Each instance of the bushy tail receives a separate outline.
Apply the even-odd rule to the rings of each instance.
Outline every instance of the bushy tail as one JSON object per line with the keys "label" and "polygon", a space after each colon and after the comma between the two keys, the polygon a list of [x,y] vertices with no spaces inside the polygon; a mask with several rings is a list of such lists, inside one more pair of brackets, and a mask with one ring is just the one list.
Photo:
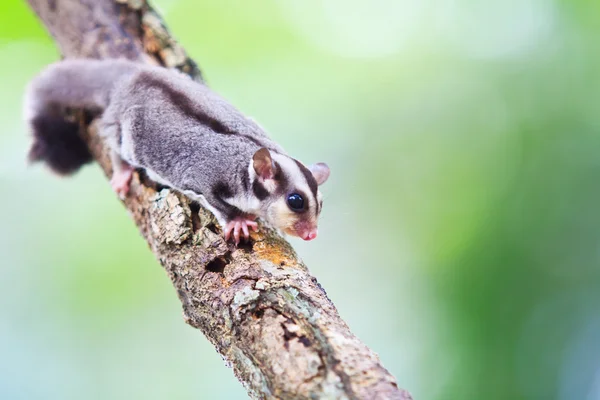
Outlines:
{"label": "bushy tail", "polygon": [[59,116],[48,114],[38,114],[30,122],[34,140],[29,152],[28,158],[30,162],[35,162],[40,161],[44,162],[55,172],[62,175],[68,175],[76,172],[79,168],[93,159],[86,144],[79,135],[78,126],[76,123],[68,121]]}
{"label": "bushy tail", "polygon": [[64,175],[73,173],[92,158],[87,146],[79,134],[79,124],[63,119],[65,108],[76,108],[94,111],[102,111],[107,107],[111,92],[117,82],[136,70],[139,65],[123,60],[66,60],[51,65],[41,72],[28,86],[25,97],[24,112],[25,119],[33,136],[33,143],[29,153],[30,162],[43,161],[55,172]]}

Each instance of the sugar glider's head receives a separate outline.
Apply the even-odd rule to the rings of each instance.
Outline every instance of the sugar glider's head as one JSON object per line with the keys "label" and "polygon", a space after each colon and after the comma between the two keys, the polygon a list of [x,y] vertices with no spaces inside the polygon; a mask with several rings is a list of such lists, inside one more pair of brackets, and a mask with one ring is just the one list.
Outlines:
{"label": "sugar glider's head", "polygon": [[311,240],[317,237],[318,219],[322,209],[322,196],[318,188],[322,184],[328,179],[330,172],[329,167],[324,163],[319,163],[306,167],[300,162],[287,156],[261,148],[254,155],[249,167],[253,193],[260,200],[260,217],[286,233],[307,240]]}

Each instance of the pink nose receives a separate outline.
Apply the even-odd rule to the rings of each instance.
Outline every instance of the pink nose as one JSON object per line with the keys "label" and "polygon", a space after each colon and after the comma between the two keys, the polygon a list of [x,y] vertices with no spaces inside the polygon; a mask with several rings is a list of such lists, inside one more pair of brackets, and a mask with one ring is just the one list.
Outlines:
{"label": "pink nose", "polygon": [[306,233],[303,238],[304,240],[308,241],[312,240],[316,238],[318,233],[317,228]]}

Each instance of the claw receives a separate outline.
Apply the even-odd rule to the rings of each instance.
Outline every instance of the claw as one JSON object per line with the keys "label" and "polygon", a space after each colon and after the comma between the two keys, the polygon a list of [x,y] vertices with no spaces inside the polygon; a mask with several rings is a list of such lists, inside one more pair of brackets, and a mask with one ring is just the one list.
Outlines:
{"label": "claw", "polygon": [[246,220],[246,225],[252,227],[252,228],[254,232],[258,232],[258,223],[254,221],[250,220],[248,220],[247,222]]}
{"label": "claw", "polygon": [[240,240],[240,232],[241,222],[237,221],[235,222],[234,231],[234,240],[236,245],[238,245]]}

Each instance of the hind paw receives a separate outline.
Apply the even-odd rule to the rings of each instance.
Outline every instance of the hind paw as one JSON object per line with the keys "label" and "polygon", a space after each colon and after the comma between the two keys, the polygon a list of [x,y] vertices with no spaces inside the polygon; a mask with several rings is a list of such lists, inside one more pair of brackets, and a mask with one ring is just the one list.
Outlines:
{"label": "hind paw", "polygon": [[130,184],[132,177],[133,172],[134,168],[124,162],[117,172],[117,170],[114,171],[110,182],[113,189],[119,196],[122,199],[124,199],[128,193],[130,189]]}

